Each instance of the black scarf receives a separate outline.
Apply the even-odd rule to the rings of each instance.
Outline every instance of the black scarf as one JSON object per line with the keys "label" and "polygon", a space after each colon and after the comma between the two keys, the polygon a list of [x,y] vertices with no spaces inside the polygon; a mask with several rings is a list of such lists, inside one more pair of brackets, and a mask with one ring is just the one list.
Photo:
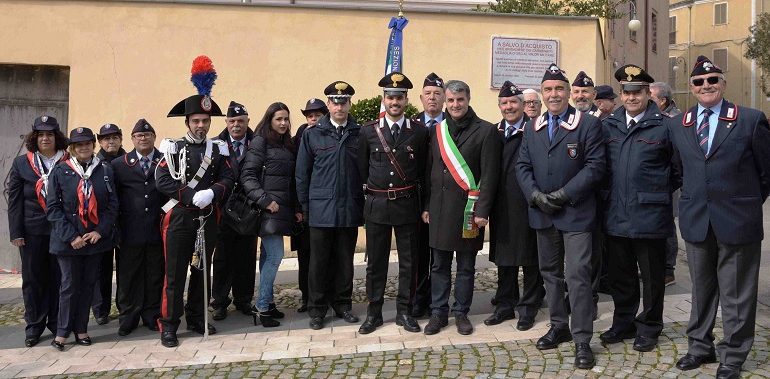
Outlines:
{"label": "black scarf", "polygon": [[[447,117],[446,118],[448,129],[453,139],[457,140],[462,131],[466,129],[476,117],[474,110],[469,105],[467,113],[458,120],[454,120],[451,116]],[[449,115],[448,111],[446,115]]]}

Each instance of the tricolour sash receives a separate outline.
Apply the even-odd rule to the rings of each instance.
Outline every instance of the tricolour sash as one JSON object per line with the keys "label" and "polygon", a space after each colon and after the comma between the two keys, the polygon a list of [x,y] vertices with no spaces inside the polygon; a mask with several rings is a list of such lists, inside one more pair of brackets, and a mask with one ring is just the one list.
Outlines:
{"label": "tricolour sash", "polygon": [[478,228],[473,219],[475,212],[475,206],[480,194],[479,188],[471,170],[464,158],[458,149],[449,132],[447,121],[443,119],[437,131],[438,146],[443,161],[449,170],[456,184],[462,188],[468,195],[468,199],[464,210],[462,238],[474,238],[478,236],[479,232]]}

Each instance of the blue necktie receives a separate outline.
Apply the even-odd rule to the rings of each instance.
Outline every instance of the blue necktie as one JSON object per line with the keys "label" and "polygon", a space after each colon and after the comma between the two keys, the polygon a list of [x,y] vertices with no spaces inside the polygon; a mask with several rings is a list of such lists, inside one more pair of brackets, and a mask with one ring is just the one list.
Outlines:
{"label": "blue necktie", "polygon": [[696,131],[698,139],[699,145],[704,154],[704,156],[708,154],[708,142],[710,125],[709,120],[712,111],[707,108],[702,113],[703,117],[702,121]]}
{"label": "blue necktie", "polygon": [[234,153],[237,160],[240,157],[241,153],[240,148],[242,144],[240,141],[233,141],[233,145]]}
{"label": "blue necktie", "polygon": [[143,157],[139,160],[141,161],[141,166],[144,174],[146,177],[149,171],[149,158],[147,157]]}
{"label": "blue necktie", "polygon": [[549,133],[549,138],[552,142],[554,138],[559,125],[559,116],[552,116],[551,119],[551,123],[549,123],[548,131]]}
{"label": "blue necktie", "polygon": [[505,138],[507,139],[511,137],[513,135],[514,131],[514,126],[512,125],[507,125],[505,134]]}

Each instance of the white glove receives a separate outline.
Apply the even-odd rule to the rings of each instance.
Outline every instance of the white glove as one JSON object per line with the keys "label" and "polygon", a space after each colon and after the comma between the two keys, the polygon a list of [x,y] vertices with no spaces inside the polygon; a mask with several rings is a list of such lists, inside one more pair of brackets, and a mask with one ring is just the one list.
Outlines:
{"label": "white glove", "polygon": [[198,207],[202,209],[210,205],[214,197],[214,192],[210,189],[200,191],[196,192],[192,200],[193,204]]}

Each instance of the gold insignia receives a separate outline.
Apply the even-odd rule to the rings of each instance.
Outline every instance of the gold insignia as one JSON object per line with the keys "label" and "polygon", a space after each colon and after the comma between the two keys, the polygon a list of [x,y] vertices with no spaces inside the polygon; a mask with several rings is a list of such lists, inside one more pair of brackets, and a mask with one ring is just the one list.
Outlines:
{"label": "gold insignia", "polygon": [[392,74],[390,78],[391,79],[393,83],[393,87],[395,88],[398,86],[398,82],[403,81],[405,78],[405,76],[401,74]]}
{"label": "gold insignia", "polygon": [[348,84],[343,82],[338,82],[340,83],[336,83],[334,87],[337,91],[338,96],[339,95],[342,95],[344,90],[345,90],[348,88]]}
{"label": "gold insignia", "polygon": [[624,72],[628,75],[627,78],[628,81],[632,81],[634,76],[641,74],[641,69],[638,67],[634,66],[630,66],[625,68]]}

